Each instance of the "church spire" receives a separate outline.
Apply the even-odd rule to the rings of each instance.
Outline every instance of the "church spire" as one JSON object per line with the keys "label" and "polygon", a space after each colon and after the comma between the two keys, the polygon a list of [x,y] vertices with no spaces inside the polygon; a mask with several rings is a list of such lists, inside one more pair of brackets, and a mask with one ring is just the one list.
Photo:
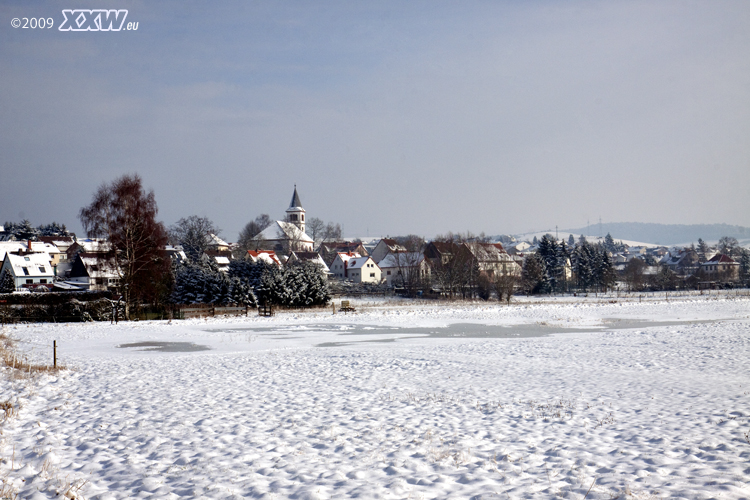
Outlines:
{"label": "church spire", "polygon": [[286,211],[287,217],[287,221],[295,224],[304,234],[305,228],[305,210],[302,206],[295,184],[293,197],[289,207]]}
{"label": "church spire", "polygon": [[292,200],[290,204],[289,208],[302,208],[301,200],[300,200],[296,187],[296,183],[294,186],[294,191]]}

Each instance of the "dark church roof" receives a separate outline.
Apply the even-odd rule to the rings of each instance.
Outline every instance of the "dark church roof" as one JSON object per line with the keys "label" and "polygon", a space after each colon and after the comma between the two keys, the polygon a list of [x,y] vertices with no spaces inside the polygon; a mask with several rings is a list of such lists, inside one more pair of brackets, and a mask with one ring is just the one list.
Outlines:
{"label": "dark church roof", "polygon": [[301,201],[297,192],[296,185],[295,185],[293,197],[291,202],[289,208],[293,208],[297,207],[302,208],[302,206]]}

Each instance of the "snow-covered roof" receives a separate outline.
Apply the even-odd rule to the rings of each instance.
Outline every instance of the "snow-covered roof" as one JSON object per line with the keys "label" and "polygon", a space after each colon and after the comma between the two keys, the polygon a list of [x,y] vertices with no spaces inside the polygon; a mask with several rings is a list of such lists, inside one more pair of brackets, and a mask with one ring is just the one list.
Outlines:
{"label": "snow-covered roof", "polygon": [[102,252],[107,252],[111,249],[109,242],[103,239],[96,239],[89,238],[85,239],[80,239],[75,242],[83,248],[85,252],[91,253]]}
{"label": "snow-covered roof", "polygon": [[365,257],[353,257],[349,259],[347,265],[348,269],[360,269],[364,267],[366,263],[370,263],[377,267],[378,265],[373,261],[371,257],[367,256]]}
{"label": "snow-covered roof", "polygon": [[[28,249],[28,241],[0,241],[0,261],[4,258],[6,253],[11,252],[16,252]],[[31,248],[32,252],[41,253],[45,253],[48,260],[51,260],[50,254],[56,254],[61,253],[57,247],[49,243],[35,241],[31,241]]]}
{"label": "snow-covered roof", "polygon": [[54,283],[53,290],[80,291],[84,290],[84,288],[80,286],[80,283],[58,281]]}
{"label": "snow-covered roof", "polygon": [[507,261],[511,260],[508,254],[503,248],[501,244],[480,243],[476,242],[465,243],[465,245],[479,262],[492,262]]}
{"label": "snow-covered roof", "polygon": [[230,261],[228,257],[222,256],[215,256],[214,258],[217,264],[221,266],[228,266]]}
{"label": "snow-covered roof", "polygon": [[274,251],[255,251],[247,250],[248,258],[254,262],[262,261],[271,264],[279,266],[281,265],[281,263]]}
{"label": "snow-covered roof", "polygon": [[383,238],[377,243],[376,247],[382,244],[388,247],[391,252],[405,252],[406,248],[398,244],[396,240],[388,238]]}
{"label": "snow-covered roof", "polygon": [[424,255],[420,252],[403,252],[399,253],[392,253],[383,258],[377,265],[381,268],[392,268],[418,266],[424,259]]}
{"label": "snow-covered roof", "polygon": [[210,241],[208,245],[208,246],[213,247],[220,247],[222,246],[229,247],[229,243],[228,243],[216,235],[214,234],[209,234],[209,237]]}
{"label": "snow-covered roof", "polygon": [[337,258],[346,263],[347,262],[351,259],[354,258],[362,258],[362,257],[359,253],[355,252],[338,252],[337,254]]}
{"label": "snow-covered roof", "polygon": [[119,278],[120,276],[115,265],[107,261],[100,261],[98,256],[95,254],[80,253],[78,256],[85,267],[87,273],[90,278]]}
{"label": "snow-covered roof", "polygon": [[15,277],[54,277],[54,271],[50,263],[48,255],[44,253],[35,253],[23,254],[7,253],[5,257],[8,261],[13,273]]}
{"label": "snow-covered roof", "polygon": [[726,254],[716,254],[710,259],[704,263],[704,265],[709,264],[715,264],[719,263],[728,264],[737,264],[737,262]]}
{"label": "snow-covered roof", "polygon": [[[286,239],[314,244],[314,240],[305,233],[300,230],[295,224],[282,221],[276,221],[261,232],[255,239],[273,241],[275,240]],[[286,238],[282,236],[286,234]]]}
{"label": "snow-covered roof", "polygon": [[293,255],[296,260],[303,262],[311,262],[320,265],[324,271],[324,272],[328,273],[329,269],[325,262],[318,252],[308,252],[298,251],[293,253],[289,256]]}

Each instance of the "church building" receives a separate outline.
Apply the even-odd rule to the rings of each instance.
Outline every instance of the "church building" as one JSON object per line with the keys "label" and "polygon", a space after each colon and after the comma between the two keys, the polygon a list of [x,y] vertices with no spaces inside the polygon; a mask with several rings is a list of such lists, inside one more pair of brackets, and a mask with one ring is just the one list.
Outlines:
{"label": "church building", "polygon": [[263,241],[263,245],[264,249],[271,250],[288,255],[289,253],[298,251],[305,252],[312,252],[314,248],[314,241],[305,232],[305,222],[306,212],[303,207],[295,185],[293,196],[290,204],[286,212],[286,216],[284,221],[276,221],[258,235],[257,239]]}

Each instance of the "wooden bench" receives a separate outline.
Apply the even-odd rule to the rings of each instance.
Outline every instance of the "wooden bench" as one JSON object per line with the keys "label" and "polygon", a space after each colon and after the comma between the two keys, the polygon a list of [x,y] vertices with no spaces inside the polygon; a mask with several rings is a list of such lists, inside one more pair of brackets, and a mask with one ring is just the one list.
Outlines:
{"label": "wooden bench", "polygon": [[264,305],[259,305],[258,308],[259,316],[272,316],[274,315],[273,306],[269,304],[262,304]]}

